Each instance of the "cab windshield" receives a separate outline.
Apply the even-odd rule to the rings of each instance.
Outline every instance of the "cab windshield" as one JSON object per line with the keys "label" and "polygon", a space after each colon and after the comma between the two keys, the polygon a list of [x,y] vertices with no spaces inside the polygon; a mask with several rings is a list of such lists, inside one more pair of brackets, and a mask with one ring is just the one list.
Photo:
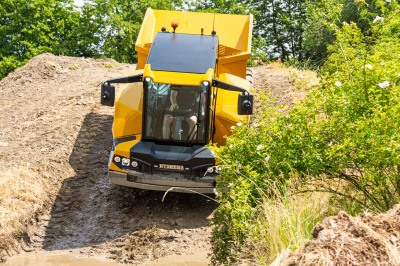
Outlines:
{"label": "cab windshield", "polygon": [[183,86],[168,84],[150,82],[145,82],[144,132],[144,139],[152,139],[158,141],[183,143],[186,144],[206,144],[206,121],[207,110],[206,106],[207,92],[207,86]]}

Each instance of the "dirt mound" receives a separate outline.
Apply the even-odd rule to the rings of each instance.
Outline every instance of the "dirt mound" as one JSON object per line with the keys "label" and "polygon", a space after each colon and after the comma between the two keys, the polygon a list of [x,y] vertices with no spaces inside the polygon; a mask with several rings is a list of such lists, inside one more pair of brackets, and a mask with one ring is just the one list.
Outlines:
{"label": "dirt mound", "polygon": [[400,265],[400,205],[396,205],[392,210],[382,214],[374,215],[366,213],[358,217],[352,217],[343,211],[339,215],[327,218],[320,224],[315,227],[313,233],[313,240],[300,249],[295,252],[284,252],[276,259],[273,265]]}
{"label": "dirt mound", "polygon": [[318,84],[319,80],[315,72],[307,70],[300,70],[293,68],[288,68],[280,63],[273,63],[271,64],[252,68],[254,79],[253,85],[255,88],[256,92],[269,93],[274,100],[274,104],[284,106],[285,110],[300,100],[304,99],[307,94],[307,89]]}
{"label": "dirt mound", "polygon": [[[83,122],[90,113],[109,112],[98,108],[99,88],[100,83],[106,79],[118,75],[122,75],[135,67],[127,64],[119,64],[110,59],[98,60],[58,56],[50,54],[42,54],[32,59],[24,66],[16,70],[0,81],[0,111],[3,115],[0,118],[1,127],[0,132],[0,240],[0,261],[7,256],[15,253],[15,248],[29,250],[33,243],[43,238],[42,234],[38,233],[37,226],[45,225],[51,217],[47,214],[51,209],[55,199],[64,180],[75,175],[75,171],[69,162],[71,152],[74,148]],[[108,136],[104,145],[111,145]]]}

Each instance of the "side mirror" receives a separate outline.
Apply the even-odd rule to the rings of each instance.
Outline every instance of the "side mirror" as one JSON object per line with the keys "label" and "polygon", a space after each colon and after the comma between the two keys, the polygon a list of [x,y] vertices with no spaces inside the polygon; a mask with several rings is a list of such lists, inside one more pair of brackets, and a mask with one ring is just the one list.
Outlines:
{"label": "side mirror", "polygon": [[241,115],[252,115],[253,113],[253,98],[254,98],[252,94],[240,94],[238,97],[238,114]]}
{"label": "side mirror", "polygon": [[101,104],[104,105],[112,107],[114,106],[115,96],[115,86],[110,85],[110,84],[106,82],[102,84],[101,89]]}

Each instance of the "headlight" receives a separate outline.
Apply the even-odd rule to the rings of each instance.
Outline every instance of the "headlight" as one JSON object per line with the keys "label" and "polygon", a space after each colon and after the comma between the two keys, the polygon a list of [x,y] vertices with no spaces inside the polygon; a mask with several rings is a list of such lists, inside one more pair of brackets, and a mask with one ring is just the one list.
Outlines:
{"label": "headlight", "polygon": [[115,156],[114,159],[115,162],[118,163],[122,160],[121,159],[119,156]]}
{"label": "headlight", "polygon": [[138,167],[138,163],[136,161],[132,161],[131,165],[133,165],[131,166],[135,168]]}
{"label": "headlight", "polygon": [[208,167],[207,169],[207,173],[213,173],[214,171],[214,167]]}
{"label": "headlight", "polygon": [[122,165],[125,166],[129,166],[130,164],[130,159],[126,158],[123,158],[121,162]]}

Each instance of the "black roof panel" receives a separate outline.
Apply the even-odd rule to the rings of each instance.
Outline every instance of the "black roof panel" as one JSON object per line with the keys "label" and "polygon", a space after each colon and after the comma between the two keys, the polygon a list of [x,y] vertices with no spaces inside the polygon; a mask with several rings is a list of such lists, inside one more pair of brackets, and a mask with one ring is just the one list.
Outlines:
{"label": "black roof panel", "polygon": [[194,35],[190,34],[164,33],[161,32],[156,34],[147,60],[147,64],[151,64],[151,69],[153,70],[177,72],[196,73],[206,73],[209,68],[214,69],[216,60],[216,51],[218,43],[218,36]]}

